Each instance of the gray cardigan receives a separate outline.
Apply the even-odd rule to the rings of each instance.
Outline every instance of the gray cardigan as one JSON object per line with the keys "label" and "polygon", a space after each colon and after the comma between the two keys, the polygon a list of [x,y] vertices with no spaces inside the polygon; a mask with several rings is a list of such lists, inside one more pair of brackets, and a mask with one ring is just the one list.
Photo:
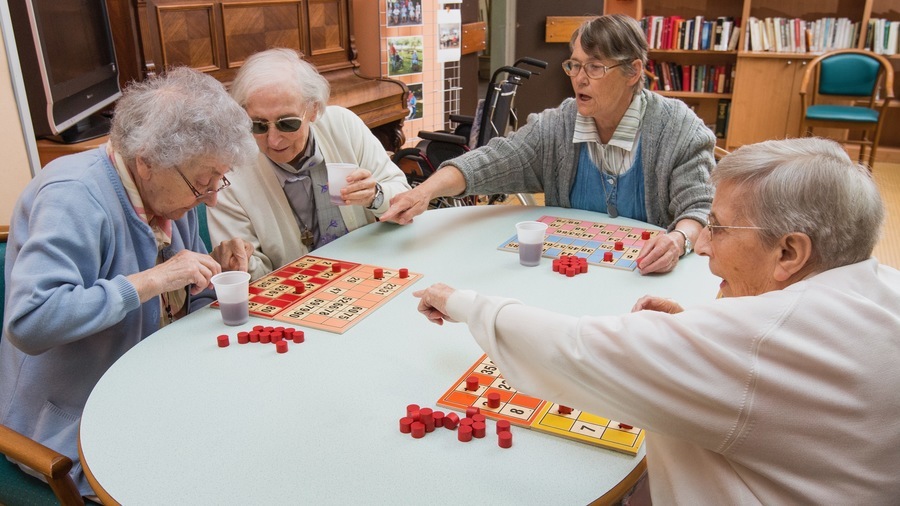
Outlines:
{"label": "gray cardigan", "polygon": [[[646,109],[641,128],[641,155],[644,166],[645,202],[649,223],[671,230],[680,219],[691,218],[705,225],[710,211],[713,190],[709,183],[710,172],[714,166],[715,136],[681,100],[667,98],[645,90]],[[571,207],[569,195],[576,174],[581,145],[572,142],[577,108],[574,99],[568,98],[557,108],[530,115],[527,124],[506,138],[493,138],[488,145],[446,162],[459,168],[466,179],[466,194],[529,193],[543,192],[548,206]]]}

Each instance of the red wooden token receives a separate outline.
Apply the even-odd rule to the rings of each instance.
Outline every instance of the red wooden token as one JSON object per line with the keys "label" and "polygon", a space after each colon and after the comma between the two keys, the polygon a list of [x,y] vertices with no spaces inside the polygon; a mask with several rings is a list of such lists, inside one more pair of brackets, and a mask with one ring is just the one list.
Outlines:
{"label": "red wooden token", "polygon": [[255,325],[252,330],[254,330],[258,332],[264,330],[264,326],[260,325]]}
{"label": "red wooden token", "polygon": [[460,420],[458,414],[451,412],[444,417],[444,421],[443,426],[450,430],[454,430],[458,425]]}
{"label": "red wooden token", "polygon": [[259,333],[259,342],[264,344],[272,342],[271,341],[271,336],[270,332],[266,331],[264,331]]}
{"label": "red wooden token", "polygon": [[498,445],[502,448],[511,448],[512,444],[512,433],[508,431],[498,433]]}
{"label": "red wooden token", "polygon": [[502,432],[509,432],[511,429],[511,423],[507,420],[498,420],[496,424],[496,430],[498,434]]}
{"label": "red wooden token", "polygon": [[500,405],[500,394],[495,392],[487,394],[487,403],[489,408],[498,408]]}
{"label": "red wooden token", "polygon": [[477,413],[473,415],[472,414],[471,419],[475,422],[480,422],[485,423],[487,419],[486,415],[479,413]]}
{"label": "red wooden token", "polygon": [[646,240],[650,239],[650,231],[644,230],[643,232],[642,230],[641,236],[642,240]]}
{"label": "red wooden token", "polygon": [[480,413],[480,409],[478,407],[470,406],[466,408],[466,416],[469,417],[474,416],[472,415],[476,414]]}
{"label": "red wooden token", "polygon": [[469,376],[466,380],[466,390],[470,391],[474,391],[478,390],[479,384],[479,379],[475,376]]}
{"label": "red wooden token", "polygon": [[408,278],[408,269],[406,268],[400,268],[399,271],[399,278],[404,279],[404,278]]}
{"label": "red wooden token", "polygon": [[383,279],[384,274],[383,273],[383,268],[375,268],[374,271],[374,279]]}
{"label": "red wooden token", "polygon": [[486,433],[486,424],[483,422],[475,422],[472,424],[473,436],[476,438],[481,438],[485,437]]}
{"label": "red wooden token", "polygon": [[463,418],[459,421],[460,428],[461,427],[466,426],[471,426],[474,422],[475,421],[471,418],[467,417]]}
{"label": "red wooden token", "polygon": [[416,421],[411,424],[411,434],[413,438],[421,438],[425,436],[426,431],[425,426],[423,423]]}
{"label": "red wooden token", "polygon": [[424,424],[427,432],[432,432],[435,426],[433,416],[433,410],[427,407],[419,409],[419,421]]}
{"label": "red wooden token", "polygon": [[441,411],[434,411],[432,415],[435,427],[442,427],[444,426],[444,422],[445,414]]}
{"label": "red wooden token", "polygon": [[271,338],[272,342],[277,343],[283,340],[283,332],[276,330],[271,333]]}
{"label": "red wooden token", "polygon": [[411,426],[414,420],[409,417],[402,417],[399,421],[399,427],[401,433],[407,434],[411,433]]}
{"label": "red wooden token", "polygon": [[331,267],[332,272],[337,273],[341,272],[341,264],[339,263],[333,263]]}
{"label": "red wooden token", "polygon": [[603,261],[606,262],[612,262],[613,260],[613,253],[610,251],[605,251],[603,257]]}
{"label": "red wooden token", "polygon": [[287,353],[288,349],[288,345],[286,341],[282,340],[279,341],[275,343],[277,353],[284,354],[282,353]]}
{"label": "red wooden token", "polygon": [[623,429],[625,430],[629,430],[633,428],[633,426],[627,424],[621,423],[619,423],[618,426]]}
{"label": "red wooden token", "polygon": [[617,251],[622,251],[624,248],[624,243],[621,241],[616,241],[614,244],[614,249]]}
{"label": "red wooden token", "polygon": [[254,330],[249,333],[249,338],[251,343],[255,343],[259,342],[259,337],[260,331],[256,330]]}
{"label": "red wooden token", "polygon": [[409,404],[406,408],[407,417],[408,416],[412,416],[413,411],[414,412],[418,412],[420,410],[420,406],[417,404]]}
{"label": "red wooden token", "polygon": [[218,347],[225,347],[229,346],[229,337],[230,336],[222,334],[224,335],[219,335],[217,338]]}
{"label": "red wooden token", "polygon": [[559,404],[558,411],[561,414],[571,414],[573,410],[571,407],[564,406]]}
{"label": "red wooden token", "polygon": [[460,425],[458,432],[458,440],[462,442],[468,442],[472,440],[473,436],[473,430],[471,426]]}
{"label": "red wooden token", "polygon": [[304,331],[300,330],[295,330],[293,333],[293,342],[296,343],[300,343],[304,342],[305,338],[305,334]]}
{"label": "red wooden token", "polygon": [[244,331],[238,333],[237,338],[239,344],[247,344],[250,340],[249,336],[249,332]]}

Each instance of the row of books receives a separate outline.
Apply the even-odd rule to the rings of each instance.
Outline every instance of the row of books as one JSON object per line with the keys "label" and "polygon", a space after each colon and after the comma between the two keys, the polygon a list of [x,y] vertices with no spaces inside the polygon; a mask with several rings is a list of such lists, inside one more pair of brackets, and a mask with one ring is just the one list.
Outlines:
{"label": "row of books", "polygon": [[846,18],[833,18],[829,17],[811,21],[795,18],[768,17],[763,19],[750,17],[745,24],[749,34],[747,39],[745,49],[752,51],[803,53],[809,52],[816,53],[856,47],[859,40],[860,30],[860,22],[853,22]]}
{"label": "row of books", "polygon": [[724,65],[685,65],[663,61],[648,60],[647,70],[658,78],[649,82],[649,89],[653,90],[701,92],[710,93],[731,93],[734,75],[734,65],[730,64]]}
{"label": "row of books", "polygon": [[736,51],[741,29],[732,17],[719,17],[714,20],[707,20],[702,16],[685,19],[679,16],[646,16],[640,21],[648,42],[648,48],[653,49],[704,50],[725,51]]}
{"label": "row of books", "polygon": [[900,32],[900,21],[890,21],[886,19],[870,19],[867,32],[867,37],[865,47],[877,54],[893,55],[900,53],[900,47],[898,47],[898,32]]}

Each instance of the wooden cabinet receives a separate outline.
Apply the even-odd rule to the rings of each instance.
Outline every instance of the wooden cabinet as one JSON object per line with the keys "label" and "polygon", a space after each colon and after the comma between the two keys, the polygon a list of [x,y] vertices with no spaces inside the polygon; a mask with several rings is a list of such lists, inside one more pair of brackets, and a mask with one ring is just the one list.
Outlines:
{"label": "wooden cabinet", "polygon": [[739,56],[736,74],[732,106],[732,116],[726,148],[730,150],[742,145],[769,139],[777,139],[798,136],[801,116],[799,96],[799,88],[806,65],[813,56],[796,54],[777,58],[754,55]]}

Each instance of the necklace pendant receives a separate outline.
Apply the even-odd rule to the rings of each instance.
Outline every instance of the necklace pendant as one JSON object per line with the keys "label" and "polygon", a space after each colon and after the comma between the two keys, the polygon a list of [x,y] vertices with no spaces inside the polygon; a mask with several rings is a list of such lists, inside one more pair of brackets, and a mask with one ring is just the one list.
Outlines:
{"label": "necklace pendant", "polygon": [[607,211],[608,215],[612,218],[614,218],[618,217],[618,211],[616,205],[612,203],[607,203]]}
{"label": "necklace pendant", "polygon": [[314,236],[310,230],[304,227],[301,231],[301,241],[308,250],[312,250],[314,243]]}

